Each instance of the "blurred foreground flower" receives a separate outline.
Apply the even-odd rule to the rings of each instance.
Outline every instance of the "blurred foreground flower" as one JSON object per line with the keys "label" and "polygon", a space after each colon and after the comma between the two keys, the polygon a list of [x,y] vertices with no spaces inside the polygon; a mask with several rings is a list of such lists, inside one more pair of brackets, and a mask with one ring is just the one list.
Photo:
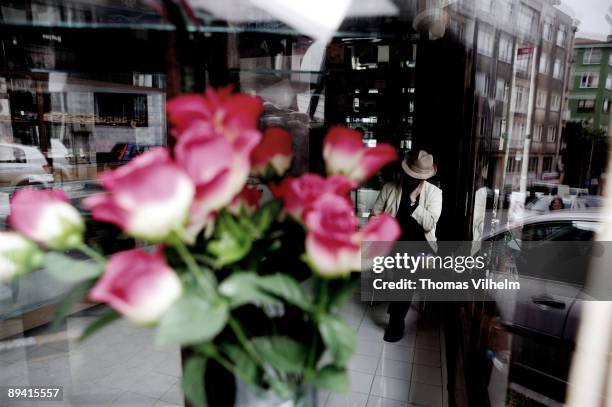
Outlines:
{"label": "blurred foreground flower", "polygon": [[39,267],[42,263],[42,254],[34,244],[17,233],[9,232],[0,232],[0,282],[4,282],[9,281],[15,277],[25,274]]}
{"label": "blurred foreground flower", "polygon": [[360,133],[354,130],[342,127],[333,127],[327,134],[323,143],[323,156],[325,161],[327,173],[331,175],[339,174],[344,175],[360,184],[367,180],[387,164],[397,159],[397,151],[391,146],[383,143],[372,148],[365,147]]}
{"label": "blurred foreground flower", "polygon": [[400,229],[396,220],[388,215],[383,215],[373,219],[366,225],[362,231],[357,231],[359,222],[349,201],[335,194],[327,193],[317,199],[305,209],[304,218],[308,231],[306,242],[306,252],[309,262],[318,274],[328,277],[334,277],[360,270],[361,266],[361,258],[360,247],[363,240],[377,241],[396,240],[400,234]]}
{"label": "blurred foreground flower", "polygon": [[252,173],[261,177],[267,178],[273,175],[281,176],[290,168],[292,157],[292,142],[290,133],[282,128],[275,127],[264,130],[263,137],[261,143],[255,147],[251,154],[252,168]]}
{"label": "blurred foreground flower", "polygon": [[353,181],[343,176],[333,176],[325,178],[316,174],[307,173],[297,178],[285,178],[278,186],[272,187],[272,191],[275,196],[283,199],[288,213],[301,222],[303,209],[314,201],[323,194],[328,193],[332,193],[341,196],[345,201],[350,201],[348,195],[351,190],[357,186]]}
{"label": "blurred foreground flower", "polygon": [[63,191],[55,190],[41,190],[30,188],[25,188],[15,193],[11,201],[11,213],[9,222],[12,227],[27,237],[49,248],[60,250],[75,248],[82,244],[83,234],[85,227],[83,219],[75,208],[70,205],[68,197]]}
{"label": "blurred foreground flower", "polygon": [[105,303],[135,323],[142,325],[156,323],[176,299],[180,297],[182,290],[180,280],[173,270],[169,267],[164,259],[162,252],[148,253],[141,249],[134,249],[113,255],[108,262],[104,273],[90,292],[89,299],[98,302]]}
{"label": "blurred foreground flower", "polygon": [[237,195],[234,198],[228,209],[231,212],[235,214],[239,214],[241,208],[244,208],[249,214],[259,209],[263,192],[255,186],[249,185],[245,185],[241,192]]}
{"label": "blurred foreground flower", "polygon": [[171,162],[167,149],[157,148],[141,155],[125,166],[101,176],[99,181],[109,193],[94,195],[84,201],[85,206],[92,210],[94,220],[109,222],[116,225],[129,235],[149,241],[160,242],[169,237],[172,232],[181,232],[186,222],[194,194],[194,185],[187,175],[175,164]]}
{"label": "blurred foreground flower", "polygon": [[176,136],[180,137],[184,131],[195,125],[208,128],[209,131],[227,135],[230,139],[234,139],[236,134],[244,130],[255,129],[263,109],[263,104],[261,98],[239,93],[232,93],[232,86],[227,86],[218,89],[208,88],[204,94],[189,94],[176,97],[167,103],[167,111],[170,122],[176,132]]}

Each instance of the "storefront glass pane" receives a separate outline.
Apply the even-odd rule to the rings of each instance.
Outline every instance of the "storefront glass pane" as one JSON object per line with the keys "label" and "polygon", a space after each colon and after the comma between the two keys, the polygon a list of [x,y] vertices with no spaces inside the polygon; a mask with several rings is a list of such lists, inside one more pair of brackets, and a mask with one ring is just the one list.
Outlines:
{"label": "storefront glass pane", "polygon": [[[325,133],[340,124],[360,132],[365,147],[388,143],[396,147],[400,160],[388,166],[351,194],[360,222],[368,221],[384,184],[400,184],[405,173],[400,163],[408,153],[423,150],[432,154],[438,172],[427,181],[442,190],[443,206],[435,231],[436,239],[480,243],[484,241],[591,240],[600,226],[609,144],[609,104],[608,63],[612,54],[612,43],[576,40],[574,19],[547,1],[356,1],[333,5],[313,0],[311,10],[292,9],[286,2],[191,0],[183,2],[118,1],[0,2],[2,52],[0,62],[0,230],[8,229],[9,199],[23,187],[62,189],[79,208],[83,198],[101,190],[95,178],[102,172],[118,168],[149,149],[175,143],[167,130],[165,102],[181,92],[202,92],[205,88],[231,85],[237,91],[261,97],[265,105],[259,128],[283,127],[292,134],[294,158],[289,175],[326,172],[320,156]],[[352,378],[371,390],[353,389],[354,400],[388,398],[398,401],[437,406],[450,396],[460,405],[495,406],[563,403],[579,318],[578,294],[586,278],[567,286],[552,280],[549,299],[518,298],[506,309],[494,301],[435,305],[413,301],[411,333],[395,348],[382,342],[386,305],[353,303],[342,312],[358,331],[360,347]],[[73,337],[105,307],[80,302],[57,335],[49,324],[63,297],[75,287],[56,281],[40,269],[16,283],[0,284],[0,385],[63,385],[71,405],[118,404],[181,405],[179,349],[157,351],[152,333],[122,323],[80,345]],[[88,242],[108,254],[140,244],[121,235],[114,227],[97,225]],[[512,262],[499,266],[517,279],[523,276]],[[393,379],[399,383],[398,393],[388,392]],[[422,351],[409,357],[405,347]]]}

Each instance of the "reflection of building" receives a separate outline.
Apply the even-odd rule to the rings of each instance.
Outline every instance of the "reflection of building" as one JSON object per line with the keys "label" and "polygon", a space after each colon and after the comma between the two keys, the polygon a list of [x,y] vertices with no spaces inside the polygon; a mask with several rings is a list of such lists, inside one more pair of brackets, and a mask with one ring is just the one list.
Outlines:
{"label": "reflection of building", "polygon": [[[475,51],[474,68],[475,116],[474,133],[480,140],[480,149],[489,150],[488,166],[494,185],[519,188],[521,173],[526,165],[528,184],[535,180],[551,180],[557,178],[561,129],[564,123],[563,113],[568,85],[568,76],[574,32],[572,19],[554,7],[554,1],[504,1],[478,0],[461,2],[447,8],[450,30]],[[523,162],[523,153],[528,151],[527,162]]]}
{"label": "reflection of building", "polygon": [[571,89],[569,105],[570,120],[582,122],[587,127],[607,130],[609,121],[610,104],[612,100],[612,40],[610,36],[607,41],[600,41],[581,38],[577,38],[574,45],[575,59],[571,84]]}

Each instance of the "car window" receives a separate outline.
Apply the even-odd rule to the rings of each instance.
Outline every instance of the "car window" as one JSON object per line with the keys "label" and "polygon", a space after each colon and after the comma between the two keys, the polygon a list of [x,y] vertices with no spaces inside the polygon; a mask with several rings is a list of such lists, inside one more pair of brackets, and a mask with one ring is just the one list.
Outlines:
{"label": "car window", "polygon": [[512,234],[514,237],[524,241],[590,241],[594,240],[595,234],[599,223],[595,222],[584,221],[580,222],[576,221],[559,221],[557,222],[544,222],[533,224],[525,225],[521,228],[512,229]]}

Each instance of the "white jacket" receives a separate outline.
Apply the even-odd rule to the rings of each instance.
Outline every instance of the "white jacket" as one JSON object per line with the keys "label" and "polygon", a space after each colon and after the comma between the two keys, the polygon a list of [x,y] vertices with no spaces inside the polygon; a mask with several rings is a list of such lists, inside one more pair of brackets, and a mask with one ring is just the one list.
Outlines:
{"label": "white jacket", "polygon": [[[413,212],[411,216],[423,227],[425,234],[425,239],[430,242],[437,240],[435,235],[436,225],[441,213],[442,205],[442,190],[434,185],[425,181],[419,196],[418,205]],[[395,217],[401,201],[402,191],[401,185],[394,183],[386,183],[382,188],[374,204],[372,211],[373,216],[383,213],[388,213]]]}

